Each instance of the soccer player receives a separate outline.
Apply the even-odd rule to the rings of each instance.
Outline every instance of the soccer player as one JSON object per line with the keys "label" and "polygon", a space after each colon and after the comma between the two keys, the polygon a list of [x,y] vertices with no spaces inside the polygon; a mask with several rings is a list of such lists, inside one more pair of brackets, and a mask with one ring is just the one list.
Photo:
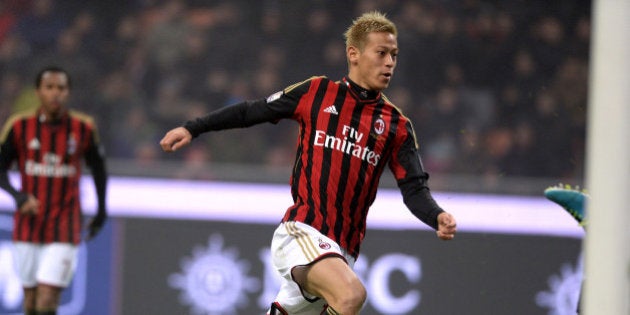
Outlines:
{"label": "soccer player", "polygon": [[[13,238],[15,249],[16,266],[24,288],[24,310],[26,315],[47,315],[56,314],[62,290],[69,285],[77,265],[79,243],[81,236],[81,207],[79,197],[82,158],[91,169],[94,179],[98,202],[98,213],[90,223],[88,238],[94,237],[106,221],[105,197],[107,177],[104,157],[98,141],[97,132],[92,118],[66,108],[71,86],[70,78],[67,72],[58,67],[49,67],[40,71],[36,77],[36,93],[40,103],[38,108],[11,116],[5,124],[0,137],[0,186],[14,198],[17,209],[14,216]],[[8,178],[8,171],[15,160],[21,176],[21,191],[14,188]]]}
{"label": "soccer player", "polygon": [[168,131],[159,143],[165,152],[171,152],[180,149],[204,132],[246,127],[265,122],[276,122],[282,119],[293,119],[299,124],[297,151],[291,185],[294,204],[289,207],[274,233],[271,245],[273,264],[284,279],[276,299],[267,314],[358,314],[366,299],[366,289],[352,269],[366,231],[366,219],[369,207],[374,201],[380,177],[386,165],[393,172],[406,205],[414,215],[437,231],[437,236],[444,240],[454,239],[456,231],[456,219],[444,210],[432,199],[427,183],[429,176],[422,167],[412,124],[382,93],[391,81],[397,63],[398,49],[396,27],[383,13],[371,12],[358,17],[345,32],[348,75],[336,82],[324,77],[313,77],[289,87],[266,98],[244,102],[223,108]]}

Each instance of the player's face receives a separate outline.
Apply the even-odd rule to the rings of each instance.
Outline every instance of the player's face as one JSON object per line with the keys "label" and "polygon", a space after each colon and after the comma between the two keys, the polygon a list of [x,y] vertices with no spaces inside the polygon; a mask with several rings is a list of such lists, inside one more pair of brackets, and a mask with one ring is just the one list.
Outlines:
{"label": "player's face", "polygon": [[38,97],[45,112],[52,115],[57,114],[67,103],[69,96],[69,92],[68,79],[65,73],[57,72],[45,72],[42,77],[41,83],[40,84],[36,91]]}
{"label": "player's face", "polygon": [[397,60],[398,51],[397,40],[393,34],[385,32],[376,32],[368,34],[364,50],[357,53],[357,67],[360,82],[355,82],[365,88],[379,91],[387,88],[393,75]]}

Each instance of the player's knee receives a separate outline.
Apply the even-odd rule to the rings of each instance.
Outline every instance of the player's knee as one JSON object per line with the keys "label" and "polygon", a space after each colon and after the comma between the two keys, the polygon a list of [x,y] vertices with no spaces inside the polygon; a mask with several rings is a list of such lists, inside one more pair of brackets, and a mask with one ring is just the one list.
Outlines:
{"label": "player's knee", "polygon": [[340,296],[338,298],[333,308],[341,313],[339,314],[355,314],[359,312],[363,306],[365,302],[367,297],[367,293],[365,288],[357,278],[357,281],[352,283],[349,287],[349,290],[347,290]]}
{"label": "player's knee", "polygon": [[56,310],[58,306],[61,292],[61,289],[53,287],[45,286],[39,286],[37,290],[36,304],[36,308],[38,311],[49,311]]}
{"label": "player's knee", "polygon": [[35,288],[26,288],[25,290],[24,288],[23,307],[24,309],[26,314],[30,315],[28,311],[32,311],[34,312],[36,304],[36,292]]}
{"label": "player's knee", "polygon": [[57,308],[57,303],[56,298],[55,300],[53,296],[47,295],[39,295],[37,299],[37,303],[36,308],[38,311],[41,310],[52,310]]}
{"label": "player's knee", "polygon": [[366,289],[359,279],[357,277],[353,283],[351,291],[351,298],[352,300],[360,305],[363,305],[367,297],[367,293]]}

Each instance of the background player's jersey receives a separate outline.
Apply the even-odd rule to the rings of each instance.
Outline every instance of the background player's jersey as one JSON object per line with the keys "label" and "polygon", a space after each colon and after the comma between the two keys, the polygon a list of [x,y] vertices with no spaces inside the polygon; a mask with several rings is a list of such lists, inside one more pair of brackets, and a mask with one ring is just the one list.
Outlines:
{"label": "background player's jersey", "polygon": [[89,116],[73,111],[66,112],[58,121],[47,121],[41,112],[33,110],[25,113],[16,114],[9,119],[4,127],[0,141],[2,145],[0,153],[2,167],[6,169],[13,161],[17,161],[17,165],[21,175],[21,192],[32,194],[38,199],[40,206],[37,215],[23,215],[16,209],[13,236],[13,240],[39,243],[62,242],[78,244],[80,240],[81,222],[81,207],[79,197],[79,184],[81,176],[81,165],[83,157],[99,156],[96,131],[92,120]]}

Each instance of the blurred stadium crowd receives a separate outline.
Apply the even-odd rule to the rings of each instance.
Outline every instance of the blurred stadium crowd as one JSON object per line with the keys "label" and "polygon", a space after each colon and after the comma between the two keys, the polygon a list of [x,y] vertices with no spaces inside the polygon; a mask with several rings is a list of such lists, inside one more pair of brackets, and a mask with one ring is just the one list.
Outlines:
{"label": "blurred stadium crowd", "polygon": [[542,1],[423,0],[305,1],[274,0],[256,1],[149,0],[105,1],[3,0],[0,5],[0,116],[4,119],[13,111],[37,105],[33,93],[33,77],[41,66],[53,64],[67,68],[73,77],[72,107],[96,116],[109,159],[137,162],[150,168],[161,161],[183,162],[187,170],[173,176],[192,178],[212,178],[212,162],[290,166],[293,160],[297,125],[290,121],[257,126],[255,130],[236,130],[201,136],[188,150],[167,156],[159,150],[158,142],[164,132],[188,119],[241,100],[265,97],[291,84],[319,74],[338,80],[347,72],[343,34],[351,19],[364,11],[378,9],[386,13],[399,27],[400,60],[391,86],[385,93],[414,122],[425,166],[433,174],[465,174],[490,178],[506,176],[581,179],[583,168],[590,32],[590,1],[574,0]]}

